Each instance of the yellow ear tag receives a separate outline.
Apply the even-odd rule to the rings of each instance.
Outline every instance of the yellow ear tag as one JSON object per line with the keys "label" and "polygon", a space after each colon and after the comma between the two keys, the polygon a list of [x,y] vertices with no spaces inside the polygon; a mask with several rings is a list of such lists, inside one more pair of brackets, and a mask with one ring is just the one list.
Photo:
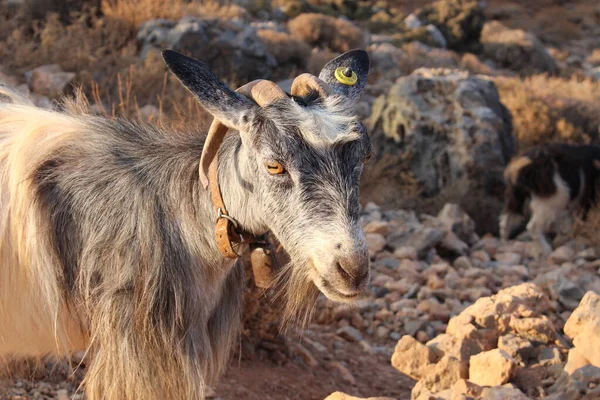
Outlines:
{"label": "yellow ear tag", "polygon": [[348,67],[340,67],[335,70],[334,74],[337,81],[345,85],[351,86],[356,84],[358,80],[357,74]]}

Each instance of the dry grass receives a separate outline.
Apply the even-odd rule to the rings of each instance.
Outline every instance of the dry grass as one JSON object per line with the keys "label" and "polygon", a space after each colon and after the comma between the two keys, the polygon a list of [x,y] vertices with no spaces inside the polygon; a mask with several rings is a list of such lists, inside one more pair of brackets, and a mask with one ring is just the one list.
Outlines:
{"label": "dry grass", "polygon": [[303,68],[306,66],[311,54],[311,47],[303,41],[298,39],[287,33],[270,30],[260,30],[256,33],[268,48],[270,53],[273,55],[280,65],[291,64],[295,64]]}
{"label": "dry grass", "polygon": [[521,151],[533,145],[553,141],[561,141],[579,143],[588,143],[596,140],[599,136],[600,116],[600,83],[589,79],[581,80],[575,78],[567,79],[542,75],[536,75],[523,80],[516,78],[495,78],[502,101],[513,115],[514,132]]}
{"label": "dry grass", "polygon": [[306,13],[300,15],[289,22],[288,27],[292,35],[302,40],[312,46],[317,46],[341,53],[356,48],[362,48],[366,44],[364,32],[358,27],[348,21],[320,14],[310,13]]}
{"label": "dry grass", "polygon": [[134,27],[138,27],[143,23],[149,20],[158,18],[171,19],[179,19],[185,16],[202,16],[228,18],[243,18],[247,16],[247,11],[241,7],[228,2],[213,0],[170,0],[166,1],[148,0],[102,0],[102,11],[108,17],[118,19],[125,22]]}

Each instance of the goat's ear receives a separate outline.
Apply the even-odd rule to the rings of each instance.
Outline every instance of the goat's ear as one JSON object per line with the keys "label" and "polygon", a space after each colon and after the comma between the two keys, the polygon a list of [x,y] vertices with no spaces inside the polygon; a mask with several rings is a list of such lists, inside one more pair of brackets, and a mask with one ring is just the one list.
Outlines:
{"label": "goat's ear", "polygon": [[[333,93],[346,96],[354,101],[359,98],[366,86],[370,63],[369,57],[366,51],[358,49],[351,50],[341,55],[330,61],[324,66],[319,75],[319,78],[329,84]],[[349,76],[341,75],[345,72]]]}
{"label": "goat's ear", "polygon": [[166,50],[161,53],[165,62],[169,69],[196,98],[203,107],[217,119],[230,128],[241,130],[246,125],[249,115],[256,105],[246,97],[234,91],[217,77],[205,63],[189,57],[172,50]]}

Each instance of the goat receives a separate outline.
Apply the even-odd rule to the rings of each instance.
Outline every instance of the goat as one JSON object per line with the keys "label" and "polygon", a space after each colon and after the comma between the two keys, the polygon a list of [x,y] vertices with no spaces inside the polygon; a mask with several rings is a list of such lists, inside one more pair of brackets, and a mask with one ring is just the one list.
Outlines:
{"label": "goat", "polygon": [[597,202],[597,183],[600,176],[600,147],[593,145],[550,144],[545,146],[536,147],[511,161],[506,168],[504,174],[506,184],[504,209],[500,219],[500,236],[505,240],[512,236],[516,223],[524,216],[525,203],[529,200],[531,215],[526,227],[533,239],[538,240],[544,253],[548,253],[552,249],[544,235],[561,213],[567,210],[578,210],[584,221],[589,211]]}
{"label": "goat", "polygon": [[[368,253],[359,220],[359,182],[364,160],[370,152],[370,140],[352,107],[366,85],[369,63],[366,51],[352,50],[328,62],[318,77],[306,74],[296,78],[289,95],[269,81],[257,81],[237,93],[220,80],[204,63],[167,49],[162,54],[169,69],[215,119],[208,140],[203,133],[169,131],[165,128],[122,119],[94,116],[84,99],[65,100],[63,112],[39,109],[6,87],[0,87],[0,321],[0,354],[4,357],[64,355],[84,348],[90,357],[84,384],[87,399],[203,399],[207,388],[223,372],[240,327],[243,296],[243,271],[239,258],[223,256],[215,220],[234,222],[236,232],[253,235],[271,232],[285,248],[291,260],[278,277],[285,290],[284,320],[306,319],[320,291],[331,300],[350,303],[364,295],[370,277]],[[207,178],[213,191],[215,182],[225,206],[216,215],[206,183]],[[208,174],[201,160],[213,158]],[[242,253],[249,247],[242,242],[237,250]]]}

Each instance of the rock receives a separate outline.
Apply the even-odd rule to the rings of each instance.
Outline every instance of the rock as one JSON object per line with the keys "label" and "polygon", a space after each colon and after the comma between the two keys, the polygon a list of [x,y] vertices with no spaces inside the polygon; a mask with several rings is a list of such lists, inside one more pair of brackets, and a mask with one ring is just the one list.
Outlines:
{"label": "rock", "polygon": [[[500,204],[490,196],[496,196],[491,189],[495,182],[501,182],[504,167],[514,151],[514,142],[510,114],[500,101],[497,90],[493,82],[480,76],[471,76],[467,73],[454,70],[421,68],[406,76],[400,77],[385,96],[378,98],[372,106],[371,129],[372,146],[378,158],[370,161],[372,166],[385,160],[387,171],[393,168],[411,173],[419,186],[423,195],[432,196],[452,188],[457,204],[471,214],[480,228],[492,232],[497,230],[497,222],[490,223],[489,214],[500,213]],[[382,188],[370,185],[370,190],[391,193],[391,188],[400,185],[393,193],[394,198],[403,192],[402,187],[406,175],[398,175],[397,179],[381,179]],[[478,206],[465,200],[482,195],[487,200]],[[489,213],[479,219],[484,207],[496,207]],[[441,241],[444,237],[436,237],[436,241]]]}
{"label": "rock", "polygon": [[336,333],[337,335],[350,342],[359,342],[364,339],[363,338],[361,333],[357,329],[350,326],[345,326],[347,327],[340,328]]}
{"label": "rock", "polygon": [[462,338],[457,338],[449,334],[444,333],[444,334],[439,335],[426,343],[426,346],[430,348],[437,358],[441,358],[444,356],[451,356],[462,362],[468,362],[471,356],[476,354],[482,351],[481,346],[474,340]]}
{"label": "rock", "polygon": [[540,365],[545,366],[549,366],[559,364],[562,362],[562,357],[560,351],[555,347],[546,347],[540,352],[539,357],[539,361]]}
{"label": "rock", "polygon": [[478,42],[485,19],[482,9],[478,1],[470,0],[440,0],[423,7],[414,11],[414,15],[422,22],[431,24],[437,27],[446,39],[449,48],[457,50],[464,50],[468,49]]}
{"label": "rock", "polygon": [[482,389],[481,387],[465,379],[460,379],[452,385],[451,390],[452,396],[452,400],[462,395],[463,396],[473,397],[475,398],[480,396]]}
{"label": "rock", "polygon": [[565,324],[564,331],[569,337],[573,339],[573,343],[579,352],[583,355],[595,366],[600,366],[600,295],[590,291],[585,294],[578,307],[573,312]]}
{"label": "rock", "polygon": [[448,44],[446,39],[443,34],[435,25],[430,24],[426,26],[427,33],[428,31],[432,37],[434,43],[435,43],[436,47],[445,48],[446,48]]}
{"label": "rock", "polygon": [[511,317],[509,326],[518,336],[534,341],[545,343],[553,342],[557,338],[557,334],[553,324],[545,315],[541,317],[523,318],[517,318]]}
{"label": "rock", "polygon": [[569,374],[571,374],[578,369],[586,365],[590,364],[589,360],[575,347],[569,349],[567,361],[564,367],[564,371]]}
{"label": "rock", "polygon": [[57,390],[56,393],[55,400],[69,400],[70,398],[67,390],[63,389],[59,389],[61,390]]}
{"label": "rock", "polygon": [[395,400],[395,399],[387,397],[376,397],[362,398],[356,397],[346,394],[342,392],[335,392],[330,395],[323,400]]}
{"label": "rock", "polygon": [[575,255],[575,251],[571,247],[565,246],[560,246],[550,254],[548,258],[548,262],[556,265],[560,265],[573,259]]}
{"label": "rock", "polygon": [[312,353],[306,348],[300,344],[296,344],[295,347],[295,352],[306,364],[307,365],[311,367],[315,367],[319,365],[318,361]]}
{"label": "rock", "polygon": [[379,252],[385,247],[386,243],[386,239],[381,234],[377,233],[366,233],[365,236],[366,241],[369,252],[369,254],[373,255]]}
{"label": "rock", "polygon": [[466,363],[461,362],[453,357],[444,356],[433,366],[429,369],[423,377],[413,389],[411,393],[411,398],[416,398],[423,393],[429,392],[436,393],[446,389],[450,389],[455,382],[461,379],[468,379],[468,368]]}
{"label": "rock", "polygon": [[70,72],[64,72],[58,64],[51,64],[38,67],[30,71],[25,74],[29,88],[35,93],[53,98],[58,98],[68,93],[71,84],[77,74]]}
{"label": "rock", "polygon": [[498,21],[492,21],[485,24],[481,33],[481,41],[485,55],[492,59],[503,67],[525,74],[530,74],[544,72],[557,73],[558,69],[556,62],[546,50],[540,41],[531,33],[518,29],[511,29],[507,28]]}
{"label": "rock", "polygon": [[550,396],[545,397],[545,400],[595,400],[600,398],[600,368],[591,365],[587,365],[576,370],[570,375],[565,373],[558,378],[554,385],[547,389]]}
{"label": "rock", "polygon": [[531,358],[536,356],[537,349],[532,343],[532,342],[524,338],[522,338],[513,334],[506,334],[508,335],[501,336],[498,341],[498,348],[504,351],[510,355],[517,360],[527,361]]}
{"label": "rock", "polygon": [[430,368],[432,364],[437,358],[430,348],[420,343],[411,336],[405,335],[397,343],[391,360],[392,366],[401,372],[416,380],[421,379]]}
{"label": "rock", "polygon": [[[207,63],[218,76],[234,86],[239,86],[255,79],[276,79],[277,61],[257,34],[257,30],[241,20],[186,16],[177,21],[161,20],[150,20],[143,24],[138,31],[137,38],[144,48],[170,48],[184,53]],[[243,66],[243,68],[231,68],[232,65]]]}
{"label": "rock", "polygon": [[331,369],[337,370],[340,374],[343,381],[353,386],[357,385],[356,384],[356,380],[355,378],[352,374],[347,367],[346,367],[341,363],[337,361],[332,361],[329,365]]}
{"label": "rock", "polygon": [[454,233],[463,241],[467,243],[473,244],[473,240],[475,236],[475,223],[465,211],[457,204],[447,203],[437,215],[437,219],[445,225],[448,229]]}
{"label": "rock", "polygon": [[518,265],[521,261],[521,255],[516,253],[498,253],[494,255],[494,257],[497,261],[504,264],[513,265]]}
{"label": "rock", "polygon": [[413,247],[405,246],[401,246],[403,247],[396,248],[393,253],[396,258],[401,259],[417,260],[418,258],[417,250]]}
{"label": "rock", "polygon": [[495,349],[472,356],[470,360],[469,371],[469,380],[474,383],[480,386],[496,386],[505,384],[510,380],[515,368],[515,360],[509,354],[499,349]]}
{"label": "rock", "polygon": [[422,257],[431,249],[440,244],[444,237],[444,232],[431,228],[420,226],[414,226],[401,230],[399,230],[390,234],[387,239],[387,244],[394,249],[405,247],[411,247],[415,249],[418,255]]}
{"label": "rock", "polygon": [[402,50],[390,43],[381,43],[377,44],[375,43],[370,45],[367,49],[371,64],[370,70],[369,74],[379,74],[379,75],[393,80],[402,75],[402,73],[399,68],[401,62],[404,55]]}
{"label": "rock", "polygon": [[409,29],[413,29],[418,28],[422,26],[422,24],[418,17],[414,14],[410,14],[404,19],[404,23]]}
{"label": "rock", "polygon": [[510,385],[511,386],[504,385],[506,386],[501,386],[483,389],[481,399],[484,400],[531,400],[526,395],[517,388]]}

